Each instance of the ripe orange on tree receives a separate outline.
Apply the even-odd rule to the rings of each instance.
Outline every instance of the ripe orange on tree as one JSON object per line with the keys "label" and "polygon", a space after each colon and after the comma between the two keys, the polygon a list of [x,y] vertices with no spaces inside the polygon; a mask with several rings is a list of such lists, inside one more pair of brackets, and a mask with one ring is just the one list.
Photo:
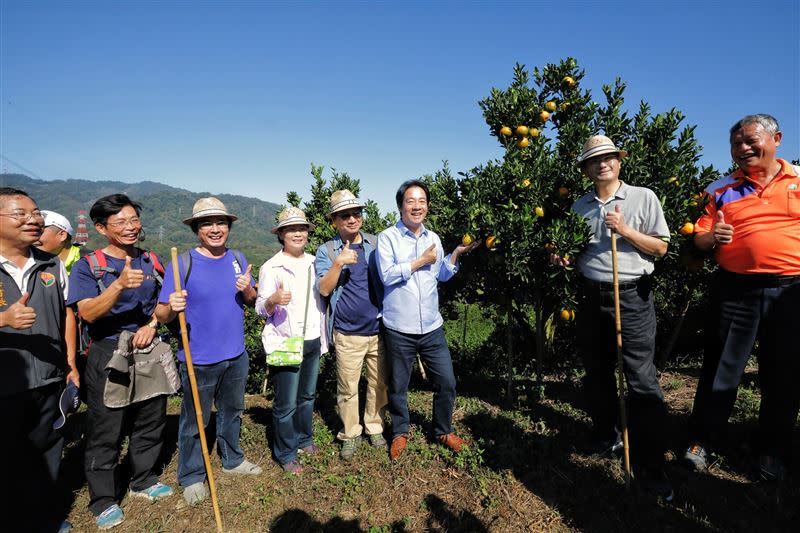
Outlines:
{"label": "ripe orange on tree", "polygon": [[550,113],[548,111],[544,110],[542,110],[539,115],[539,116],[542,121],[542,122],[546,122],[550,117]]}
{"label": "ripe orange on tree", "polygon": [[529,131],[528,127],[524,125],[518,125],[516,128],[516,134],[523,137],[527,135]]}
{"label": "ripe orange on tree", "polygon": [[474,238],[468,233],[467,233],[463,235],[462,239],[462,243],[464,246],[468,246],[472,244],[474,242]]}
{"label": "ripe orange on tree", "polygon": [[573,87],[574,86],[576,82],[573,78],[569,76],[565,76],[562,81],[563,81],[563,83],[569,87]]}
{"label": "ripe orange on tree", "polygon": [[559,197],[563,198],[567,197],[569,193],[569,189],[566,187],[562,186],[558,188],[558,193]]}
{"label": "ripe orange on tree", "polygon": [[530,142],[528,138],[527,137],[523,137],[517,141],[517,146],[520,148],[525,148],[529,146]]}
{"label": "ripe orange on tree", "polygon": [[557,109],[557,105],[555,101],[548,101],[544,106],[547,111],[552,112],[556,111]]}
{"label": "ripe orange on tree", "polygon": [[513,133],[512,132],[511,128],[507,126],[503,126],[500,130],[500,133],[505,136],[509,136]]}
{"label": "ripe orange on tree", "polygon": [[485,246],[489,249],[491,249],[495,247],[496,243],[496,237],[493,235],[489,235],[485,240]]}
{"label": "ripe orange on tree", "polygon": [[544,210],[541,206],[537,206],[534,210],[535,213],[537,217],[543,217],[544,215]]}
{"label": "ripe orange on tree", "polygon": [[561,320],[566,321],[570,321],[574,320],[575,316],[575,314],[574,310],[569,309],[565,308],[562,308],[559,314]]}
{"label": "ripe orange on tree", "polygon": [[683,235],[689,235],[693,233],[694,228],[694,224],[690,222],[686,222],[679,230],[679,233]]}
{"label": "ripe orange on tree", "polygon": [[540,133],[539,129],[534,127],[535,128],[530,128],[529,133],[531,137],[537,137],[541,134]]}

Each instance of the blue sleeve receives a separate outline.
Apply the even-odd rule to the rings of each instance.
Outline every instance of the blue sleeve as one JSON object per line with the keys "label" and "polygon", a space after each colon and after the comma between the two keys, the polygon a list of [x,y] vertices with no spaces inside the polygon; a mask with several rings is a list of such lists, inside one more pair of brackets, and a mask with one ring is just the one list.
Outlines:
{"label": "blue sleeve", "polygon": [[377,259],[378,273],[382,282],[385,286],[389,286],[405,282],[412,276],[410,262],[396,263],[393,242],[388,230],[386,230],[378,236],[377,249]]}
{"label": "blue sleeve", "polygon": [[87,259],[82,258],[73,265],[69,279],[69,283],[67,305],[73,305],[85,299],[94,298],[100,294],[100,290]]}
{"label": "blue sleeve", "polygon": [[324,243],[319,246],[316,253],[315,264],[316,277],[315,284],[315,288],[319,291],[319,283],[321,279],[330,269],[332,265],[332,261],[328,256],[326,245]]}
{"label": "blue sleeve", "polygon": [[[173,269],[172,262],[167,264],[165,273],[163,279],[163,283],[159,295],[158,299],[159,303],[169,303],[169,295],[174,292],[174,282]],[[180,265],[180,259],[178,259],[179,263]]]}

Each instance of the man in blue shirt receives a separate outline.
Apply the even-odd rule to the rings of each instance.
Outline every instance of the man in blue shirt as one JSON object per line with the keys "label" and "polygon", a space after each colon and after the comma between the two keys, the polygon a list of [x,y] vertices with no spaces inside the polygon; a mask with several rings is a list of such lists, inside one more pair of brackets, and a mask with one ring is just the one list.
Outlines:
{"label": "man in blue shirt", "polygon": [[[176,292],[172,263],[167,266],[156,309],[156,316],[162,324],[172,322],[180,311],[185,311],[190,349],[204,424],[208,426],[213,404],[217,407],[216,436],[224,473],[255,475],[261,474],[261,468],[246,459],[240,445],[241,416],[245,407],[244,397],[249,367],[249,357],[245,349],[244,328],[245,306],[252,306],[256,297],[250,266],[241,252],[228,249],[226,245],[236,216],[228,212],[225,205],[215,197],[200,198],[193,206],[192,216],[183,221],[198,237],[198,246],[178,258],[182,290]],[[184,347],[180,344],[178,352],[182,385],[185,394],[181,409],[178,433],[179,445],[178,480],[184,491],[184,499],[190,505],[200,504],[209,494],[204,484],[206,476],[195,409],[189,395],[190,387]]]}
{"label": "man in blue shirt", "polygon": [[[386,442],[383,436],[385,408],[387,401],[384,347],[380,334],[380,311],[383,289],[375,268],[376,236],[361,232],[363,204],[348,190],[339,190],[331,195],[329,216],[337,231],[336,237],[317,248],[316,269],[320,294],[328,300],[328,338],[334,341],[336,348],[337,388],[337,406],[343,427],[336,437],[343,442],[340,457],[347,461],[352,459],[360,441],[362,429],[366,431],[372,446],[386,448]],[[366,360],[367,393],[362,426],[359,415],[359,382],[363,365]]]}
{"label": "man in blue shirt", "polygon": [[425,362],[430,374],[433,388],[433,432],[438,442],[457,452],[464,446],[465,442],[453,433],[452,415],[455,398],[455,378],[450,354],[443,330],[443,320],[438,307],[438,282],[450,280],[458,270],[457,260],[460,254],[471,251],[478,243],[467,246],[459,245],[446,257],[439,237],[422,224],[428,212],[429,192],[427,186],[419,180],[410,180],[403,183],[397,191],[396,202],[402,219],[396,225],[385,230],[378,237],[378,271],[385,290],[383,302],[383,331],[391,373],[389,384],[389,408],[392,419],[393,438],[389,455],[396,460],[405,450],[409,435],[409,417],[407,394],[412,366],[417,352]]}

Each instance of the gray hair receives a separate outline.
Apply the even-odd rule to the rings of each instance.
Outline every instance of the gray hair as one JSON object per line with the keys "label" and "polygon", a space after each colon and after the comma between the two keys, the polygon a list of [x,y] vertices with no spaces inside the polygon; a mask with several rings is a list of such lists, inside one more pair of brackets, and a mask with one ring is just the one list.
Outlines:
{"label": "gray hair", "polygon": [[732,136],[746,125],[755,123],[761,125],[768,134],[773,135],[780,130],[777,120],[769,114],[754,114],[745,116],[733,125],[730,130],[730,136]]}

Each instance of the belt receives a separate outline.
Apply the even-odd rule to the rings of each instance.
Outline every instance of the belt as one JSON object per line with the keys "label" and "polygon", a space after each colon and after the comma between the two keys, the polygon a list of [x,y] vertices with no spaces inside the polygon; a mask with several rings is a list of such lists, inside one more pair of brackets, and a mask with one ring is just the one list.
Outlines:
{"label": "belt", "polygon": [[781,287],[791,285],[800,281],[800,276],[794,275],[784,275],[764,273],[746,274],[734,273],[723,269],[719,269],[719,277],[727,283],[742,285],[750,287],[761,287],[765,288],[772,287]]}
{"label": "belt", "polygon": [[[582,276],[581,278],[584,285],[597,290],[610,292],[614,290],[614,286],[613,282],[596,281]],[[650,276],[643,276],[636,279],[618,283],[619,289],[621,291],[634,289],[638,287],[639,283],[647,279]]]}

